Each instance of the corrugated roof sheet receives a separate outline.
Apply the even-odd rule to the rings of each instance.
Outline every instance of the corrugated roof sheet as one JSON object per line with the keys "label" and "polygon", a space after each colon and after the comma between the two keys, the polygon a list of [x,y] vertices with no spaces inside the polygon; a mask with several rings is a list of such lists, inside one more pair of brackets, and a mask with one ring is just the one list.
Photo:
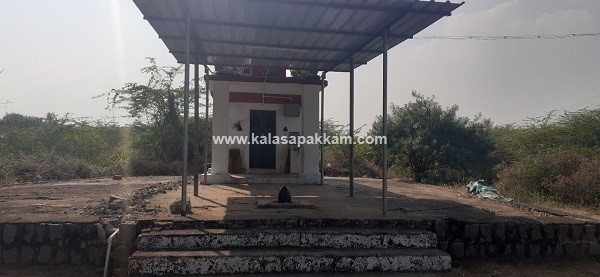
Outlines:
{"label": "corrugated roof sheet", "polygon": [[408,39],[444,16],[448,16],[463,3],[404,0],[133,0],[141,12],[155,30],[179,63],[185,63],[185,18],[190,15],[192,40],[192,55],[198,54],[201,63],[210,65],[255,66],[322,71],[350,71],[349,57],[353,58],[356,67],[366,63],[382,53],[382,35],[384,30],[389,29],[389,49]]}

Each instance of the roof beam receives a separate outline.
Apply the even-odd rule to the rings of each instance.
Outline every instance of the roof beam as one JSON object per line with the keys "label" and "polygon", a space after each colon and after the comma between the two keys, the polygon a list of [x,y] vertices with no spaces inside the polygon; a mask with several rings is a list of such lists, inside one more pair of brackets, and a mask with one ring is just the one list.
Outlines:
{"label": "roof beam", "polygon": [[[336,64],[326,70],[327,71],[334,71],[335,68],[342,64],[349,59],[355,54],[368,45],[376,39],[382,34],[387,31],[395,24],[399,21],[410,12],[407,12],[412,9],[412,7],[419,1],[414,1],[407,7],[406,7],[404,11],[395,16],[384,25],[377,33],[377,35],[372,36],[366,39],[361,42],[347,55]],[[433,1],[428,3],[434,3]]]}
{"label": "roof beam", "polygon": [[[178,3],[180,9],[185,18],[190,19],[191,22],[191,15],[189,9],[184,8],[183,0],[179,0]],[[203,52],[203,46],[196,43],[194,43],[194,51],[198,51]],[[191,34],[194,38],[195,41],[197,37],[197,32],[193,26],[190,26],[190,30],[194,29],[192,30],[194,31],[190,32]],[[207,59],[205,59],[201,61],[205,64],[207,63]],[[198,57],[202,59],[202,56]]]}
{"label": "roof beam", "polygon": [[[269,60],[278,61],[288,61],[303,62],[326,63],[336,63],[336,60],[313,59],[299,58],[290,58],[280,57],[247,55],[230,54],[212,53],[202,53],[199,55],[203,55],[207,57],[212,56],[212,57],[233,58],[251,59],[264,60],[271,61]],[[170,53],[175,54],[184,54],[184,51],[170,51]],[[359,63],[355,62],[355,64],[363,65],[367,63]]]}
{"label": "roof beam", "polygon": [[[258,24],[251,24],[232,22],[194,19],[192,22],[194,24],[213,25],[220,26],[225,26],[242,28],[257,29],[275,30],[279,31],[298,32],[315,33],[337,35],[362,36],[371,36],[376,35],[376,33],[368,32],[350,31],[327,29],[309,28],[305,28],[286,26],[277,26]],[[180,23],[185,21],[181,18],[157,17],[144,17],[145,20],[151,21],[174,22]]]}
{"label": "roof beam", "polygon": [[[242,67],[246,67],[257,66],[265,68],[278,69],[282,69],[282,67],[281,66],[271,65],[245,65],[226,63],[209,63],[208,65],[217,66],[221,66]],[[303,67],[289,66],[285,66],[285,69],[294,70],[314,70],[321,71],[320,67],[311,68]],[[346,70],[340,70],[337,72],[346,72]],[[190,58],[194,58],[195,57],[192,53]],[[176,51],[173,55],[179,55]],[[183,54],[182,51],[181,54]]]}
{"label": "roof beam", "polygon": [[283,1],[279,0],[245,0],[247,1],[260,2],[264,2],[276,4],[300,5],[313,7],[332,8],[340,9],[361,10],[377,11],[386,12],[390,12],[397,7],[387,7],[368,5],[357,5],[347,4],[319,2],[314,1],[294,0],[287,0]]}
{"label": "roof beam", "polygon": [[[331,3],[314,1],[300,0],[284,0],[286,1],[278,0],[247,0],[245,1],[262,2],[286,5],[299,5],[313,7],[332,8],[337,9],[360,10],[387,12],[391,13],[392,12],[404,11],[404,8],[400,7],[389,6],[375,5],[357,5],[337,3]],[[414,13],[435,15],[450,16],[452,13],[448,13],[423,9],[418,9],[412,8],[408,10],[408,13]]]}
{"label": "roof beam", "polygon": [[[203,42],[212,43],[228,44],[235,45],[246,46],[269,49],[273,50],[274,49],[294,51],[308,51],[312,50],[319,51],[344,52],[349,52],[354,50],[350,48],[317,47],[313,46],[287,45],[260,43],[242,41],[230,40],[211,39],[201,38],[197,38],[197,41],[203,43]],[[160,39],[167,40],[184,40],[184,37],[174,36],[161,36]],[[381,50],[361,50],[357,52],[366,53],[381,53]],[[411,36],[403,36],[400,38],[410,39],[413,37]]]}

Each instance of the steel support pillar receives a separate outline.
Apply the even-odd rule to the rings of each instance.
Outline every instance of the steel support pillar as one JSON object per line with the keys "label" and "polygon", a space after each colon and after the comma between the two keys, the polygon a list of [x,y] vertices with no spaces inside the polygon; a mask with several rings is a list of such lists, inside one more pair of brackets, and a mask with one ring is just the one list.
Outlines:
{"label": "steel support pillar", "polygon": [[[326,72],[322,72],[321,81],[321,103],[320,128],[320,135],[323,140],[324,132],[324,100],[325,86]],[[320,184],[323,185],[324,183],[324,145],[322,142],[320,145]]]}
{"label": "steel support pillar", "polygon": [[382,117],[383,135],[386,140],[383,146],[383,151],[382,158],[383,162],[382,169],[382,180],[383,184],[382,193],[382,209],[383,215],[387,215],[387,192],[388,188],[387,177],[387,125],[388,118],[387,107],[388,98],[387,100],[388,80],[388,31],[385,31],[383,37],[383,98]]}
{"label": "steel support pillar", "polygon": [[187,17],[185,27],[185,47],[184,84],[184,113],[183,128],[184,126],[183,135],[183,167],[182,182],[181,205],[181,215],[186,217],[186,209],[187,191],[188,169],[188,128],[189,106],[189,88],[190,66],[189,68],[190,60],[190,19],[191,18]]}
{"label": "steel support pillar", "polygon": [[351,56],[349,60],[350,66],[350,88],[349,86],[350,94],[350,115],[349,130],[349,134],[351,139],[349,148],[350,154],[350,161],[349,184],[349,196],[354,198],[354,61]]}
{"label": "steel support pillar", "polygon": [[200,144],[199,137],[199,91],[200,90],[199,83],[199,61],[198,48],[195,48],[194,73],[194,119],[193,140],[194,162],[193,161],[194,179],[194,185],[193,192],[195,197],[199,196],[199,165],[199,145]]}
{"label": "steel support pillar", "polygon": [[206,186],[207,182],[208,160],[209,156],[208,154],[210,147],[211,143],[211,139],[209,130],[211,130],[211,126],[209,120],[209,99],[210,97],[209,82],[208,78],[209,74],[209,69],[207,65],[204,66],[205,72],[204,80],[205,82],[205,119],[204,146],[204,164],[203,168],[204,172],[203,181]]}

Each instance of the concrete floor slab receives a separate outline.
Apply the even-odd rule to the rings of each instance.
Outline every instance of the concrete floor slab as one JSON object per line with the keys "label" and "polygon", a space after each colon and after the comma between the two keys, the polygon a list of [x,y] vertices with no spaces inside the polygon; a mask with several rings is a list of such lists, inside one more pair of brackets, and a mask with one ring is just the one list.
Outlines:
{"label": "concrete floor slab", "polygon": [[151,214],[133,214],[131,219],[142,220],[184,221],[282,219],[366,219],[425,220],[454,219],[466,222],[530,222],[553,223],[581,223],[588,222],[597,223],[599,218],[574,215],[565,211],[561,214],[541,215],[529,209],[523,209],[514,204],[493,200],[476,198],[462,190],[452,187],[444,187],[422,184],[413,184],[394,181],[389,181],[388,214],[384,217],[382,213],[381,180],[361,178],[355,179],[355,197],[349,197],[347,179],[339,178],[327,178],[325,185],[287,185],[292,195],[293,202],[308,201],[314,205],[316,209],[258,209],[256,203],[263,201],[275,201],[281,185],[273,184],[237,184],[200,186],[200,196],[193,196],[192,184],[188,185],[188,195],[191,199],[193,213],[185,217],[170,214],[168,207],[172,201],[181,197],[181,191],[170,191],[166,194],[155,196],[149,204],[157,210]]}

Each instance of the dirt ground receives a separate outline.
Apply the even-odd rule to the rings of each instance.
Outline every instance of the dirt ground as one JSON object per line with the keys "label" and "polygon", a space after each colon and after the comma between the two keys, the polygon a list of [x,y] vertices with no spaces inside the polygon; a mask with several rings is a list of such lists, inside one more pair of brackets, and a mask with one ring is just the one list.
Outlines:
{"label": "dirt ground", "polygon": [[[201,193],[199,197],[192,196],[192,185],[188,185],[188,195],[191,199],[195,218],[206,219],[285,217],[301,217],[384,218],[381,214],[381,180],[362,178],[357,178],[355,182],[355,198],[348,197],[348,183],[346,178],[327,178],[326,186],[310,185],[288,185],[294,197],[299,200],[307,201],[318,206],[317,210],[292,210],[286,211],[260,210],[256,209],[256,201],[273,199],[281,185],[273,184],[247,185],[224,185],[200,186]],[[52,183],[4,186],[0,187],[0,222],[19,221],[66,221],[81,222],[98,220],[98,216],[87,213],[84,208],[100,205],[112,195],[128,198],[139,189],[155,184],[178,182],[180,177],[163,176],[161,177],[132,177],[117,181],[109,178],[79,180]],[[544,222],[567,222],[600,221],[600,214],[574,209],[557,209],[528,205],[518,205],[473,197],[461,188],[406,183],[390,180],[389,185],[388,204],[389,218],[430,218],[467,216],[473,219],[488,219],[492,217],[510,219],[528,219]],[[160,194],[150,199],[148,212],[129,212],[124,216],[128,219],[147,218],[178,219],[169,213],[168,206],[172,201],[181,197],[181,190],[172,190],[164,194]]]}
{"label": "dirt ground", "polygon": [[180,180],[180,178],[170,176],[168,177],[143,177],[127,178],[118,181],[107,178],[78,180],[66,182],[56,182],[41,184],[35,184],[0,186],[0,222],[17,221],[39,222],[44,221],[61,221],[84,222],[97,220],[99,216],[93,216],[85,213],[84,207],[98,205],[114,195],[126,198],[131,196],[133,192],[140,188],[153,184]]}

